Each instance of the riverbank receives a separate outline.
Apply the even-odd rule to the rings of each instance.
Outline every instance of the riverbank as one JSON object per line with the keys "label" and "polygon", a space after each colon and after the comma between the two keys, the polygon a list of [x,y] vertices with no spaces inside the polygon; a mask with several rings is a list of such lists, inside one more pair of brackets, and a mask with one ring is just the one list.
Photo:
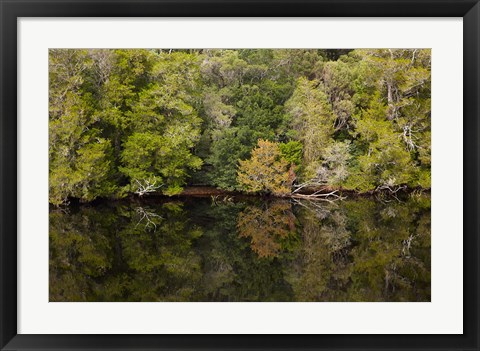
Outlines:
{"label": "riverbank", "polygon": [[72,198],[68,199],[70,204],[92,204],[92,205],[109,202],[135,201],[133,202],[153,201],[158,200],[165,201],[173,199],[200,198],[211,198],[215,201],[226,201],[239,200],[253,198],[278,199],[295,199],[318,200],[324,199],[333,200],[351,198],[351,199],[360,198],[369,198],[381,196],[401,199],[411,194],[417,193],[420,194],[430,194],[431,189],[417,188],[402,188],[397,191],[393,192],[387,189],[377,190],[372,190],[364,192],[339,188],[325,187],[321,189],[317,188],[304,188],[294,194],[277,195],[273,194],[266,194],[250,193],[235,191],[230,191],[208,186],[190,186],[185,188],[182,192],[176,195],[170,196],[165,195],[160,192],[153,192],[140,196],[132,193],[122,198],[98,198],[89,202],[83,202],[78,199]]}
{"label": "riverbank", "polygon": [[[235,191],[230,191],[207,186],[193,186],[189,187],[186,187],[180,194],[176,195],[181,197],[192,196],[236,196],[259,196],[258,194]],[[303,188],[295,194],[302,195],[312,195],[316,193],[325,195],[333,193],[343,196],[369,196],[383,193],[386,194],[392,192],[387,189],[377,190],[372,190],[364,192],[360,192],[353,190],[329,187],[317,188]],[[395,193],[405,193],[407,194],[415,192],[430,193],[430,188],[402,188]],[[165,196],[162,194],[154,193],[147,195],[150,196]],[[272,194],[273,197],[291,197],[291,193],[284,196],[276,196]]]}
{"label": "riverbank", "polygon": [[150,193],[141,197],[137,195],[131,194],[129,198],[141,199],[168,198],[199,198],[208,197],[217,200],[250,198],[254,197],[271,198],[318,200],[326,199],[331,200],[350,198],[359,198],[363,197],[368,198],[381,196],[386,197],[390,197],[400,199],[415,193],[430,194],[430,189],[420,188],[413,188],[403,187],[395,190],[389,189],[383,189],[360,192],[353,190],[329,187],[317,188],[304,188],[297,192],[283,195],[251,193],[236,191],[230,191],[208,186],[191,186],[185,188],[181,193],[173,196],[167,196],[161,193]]}

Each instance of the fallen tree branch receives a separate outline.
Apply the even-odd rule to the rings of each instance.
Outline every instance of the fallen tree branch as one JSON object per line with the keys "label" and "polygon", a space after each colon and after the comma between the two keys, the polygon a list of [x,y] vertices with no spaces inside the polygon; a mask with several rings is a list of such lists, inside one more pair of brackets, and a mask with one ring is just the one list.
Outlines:
{"label": "fallen tree branch", "polygon": [[342,199],[343,199],[343,197],[337,194],[338,190],[335,190],[328,193],[320,193],[321,189],[317,191],[312,194],[296,194],[292,193],[289,197],[295,198],[313,200],[323,200],[327,199],[328,200],[332,200],[329,198],[334,198],[335,200]]}
{"label": "fallen tree branch", "polygon": [[407,188],[407,186],[405,185],[398,186],[394,188],[395,187],[391,184],[387,183],[379,186],[374,190],[377,192],[388,191],[389,195],[393,196],[394,198],[400,202],[401,202],[399,198],[395,195],[401,190],[403,190]]}
{"label": "fallen tree branch", "polygon": [[142,196],[148,193],[150,193],[154,192],[163,186],[163,184],[156,186],[157,181],[155,179],[151,184],[150,180],[144,179],[143,181],[143,185],[139,180],[135,179],[136,184],[137,182],[138,187],[136,191],[134,193],[140,196]]}
{"label": "fallen tree branch", "polygon": [[[294,194],[298,192],[302,189],[308,187],[325,187],[326,185],[326,183],[322,182],[312,181],[308,181],[298,185],[293,186],[296,188],[296,189],[291,192]],[[319,190],[322,191],[323,189]]]}

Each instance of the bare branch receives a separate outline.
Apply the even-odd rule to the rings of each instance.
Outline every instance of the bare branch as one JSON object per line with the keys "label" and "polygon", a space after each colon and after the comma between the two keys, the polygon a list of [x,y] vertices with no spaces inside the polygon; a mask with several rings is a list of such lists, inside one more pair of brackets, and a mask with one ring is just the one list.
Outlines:
{"label": "bare branch", "polygon": [[137,189],[134,193],[140,196],[142,196],[148,193],[150,193],[154,192],[163,186],[163,184],[156,186],[157,181],[155,179],[152,183],[150,180],[145,179],[141,181],[134,179],[137,184]]}

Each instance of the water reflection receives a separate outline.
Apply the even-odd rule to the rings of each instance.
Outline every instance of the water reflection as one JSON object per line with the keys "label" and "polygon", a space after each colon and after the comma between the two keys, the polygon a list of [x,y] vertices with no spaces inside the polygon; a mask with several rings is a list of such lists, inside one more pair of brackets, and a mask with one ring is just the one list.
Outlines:
{"label": "water reflection", "polygon": [[205,198],[197,198],[180,201],[152,201],[137,203],[124,202],[105,205],[72,207],[66,211],[52,210],[50,214],[50,301],[430,301],[430,199],[426,196],[414,196],[402,202],[385,203],[372,199],[361,198],[332,203],[263,199],[236,199],[232,201],[215,201]]}
{"label": "water reflection", "polygon": [[296,236],[295,229],[295,217],[292,212],[292,205],[287,201],[275,201],[258,205],[251,205],[246,207],[238,216],[238,222],[237,226],[240,237],[250,238],[251,248],[260,258],[267,257],[278,257],[280,253],[286,249],[287,238]]}

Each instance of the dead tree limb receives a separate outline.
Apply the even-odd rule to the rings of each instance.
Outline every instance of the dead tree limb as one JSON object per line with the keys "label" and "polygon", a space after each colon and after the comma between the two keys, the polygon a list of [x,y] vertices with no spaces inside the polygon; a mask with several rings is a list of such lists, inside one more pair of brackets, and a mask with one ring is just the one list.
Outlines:
{"label": "dead tree limb", "polygon": [[338,190],[335,190],[328,193],[321,193],[319,192],[323,190],[318,190],[320,191],[317,191],[312,194],[296,194],[292,193],[289,197],[301,199],[316,200],[329,200],[327,201],[343,199],[343,197],[337,194]]}
{"label": "dead tree limb", "polygon": [[156,186],[157,180],[154,180],[152,183],[151,181],[146,179],[142,180],[142,182],[136,179],[135,178],[135,182],[137,183],[137,189],[134,193],[140,196],[142,196],[148,193],[150,193],[154,192],[163,186],[163,184]]}

